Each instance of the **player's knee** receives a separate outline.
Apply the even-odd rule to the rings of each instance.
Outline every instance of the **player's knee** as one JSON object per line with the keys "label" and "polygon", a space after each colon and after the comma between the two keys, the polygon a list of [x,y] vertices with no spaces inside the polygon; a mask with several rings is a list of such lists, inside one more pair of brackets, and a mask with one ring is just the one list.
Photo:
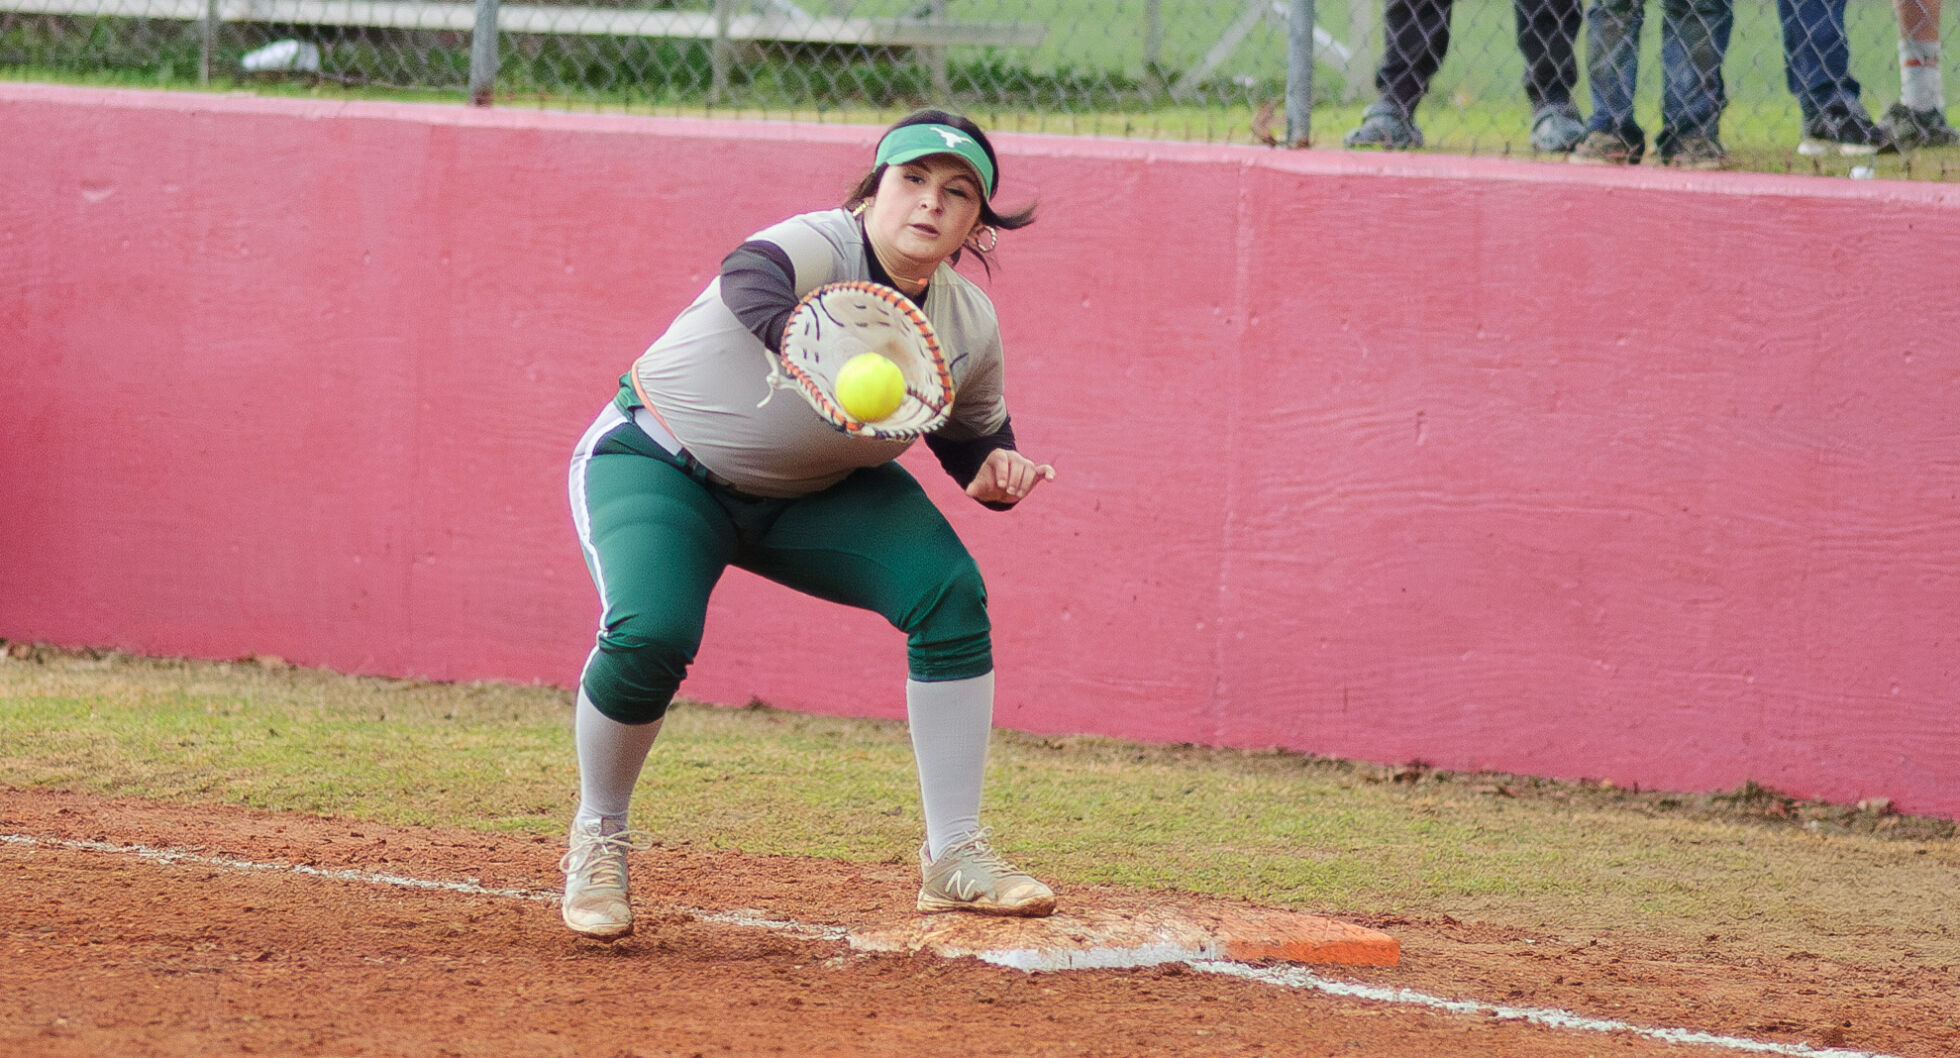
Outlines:
{"label": "player's knee", "polygon": [[992,670],[991,633],[984,580],[972,558],[963,556],[961,561],[949,565],[944,573],[922,596],[903,627],[908,634],[908,667],[912,678],[929,681],[960,679],[982,675]]}
{"label": "player's knee", "polygon": [[683,635],[662,635],[657,628],[637,627],[629,624],[603,633],[582,677],[582,687],[598,711],[609,718],[627,724],[649,723],[663,716],[682,682],[697,646],[697,641]]}

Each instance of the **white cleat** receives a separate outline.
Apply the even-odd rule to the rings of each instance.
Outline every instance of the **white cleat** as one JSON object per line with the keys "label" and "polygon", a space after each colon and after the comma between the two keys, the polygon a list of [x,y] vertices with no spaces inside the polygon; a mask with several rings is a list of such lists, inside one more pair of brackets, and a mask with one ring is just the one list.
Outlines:
{"label": "white cleat", "polygon": [[917,909],[925,912],[962,911],[985,914],[1042,918],[1053,913],[1056,903],[1053,890],[1006,861],[989,844],[990,831],[983,830],[944,849],[937,860],[928,859],[923,845],[920,854],[924,883],[918,895]]}
{"label": "white cleat", "polygon": [[560,859],[560,869],[567,875],[561,907],[564,924],[578,934],[610,941],[631,935],[633,928],[627,876],[626,853],[651,848],[651,835],[641,831],[621,830],[608,834],[601,833],[603,820],[593,819],[572,828],[569,851]]}

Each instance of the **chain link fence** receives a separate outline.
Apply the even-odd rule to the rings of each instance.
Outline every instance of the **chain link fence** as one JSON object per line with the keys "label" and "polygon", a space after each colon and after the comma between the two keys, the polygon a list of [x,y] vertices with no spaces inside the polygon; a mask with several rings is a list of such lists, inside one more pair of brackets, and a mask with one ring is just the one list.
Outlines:
{"label": "chain link fence", "polygon": [[[1918,117],[1944,114],[1937,45],[1902,47],[1905,4],[1938,26],[1937,0],[1212,0],[97,0],[0,0],[0,77],[181,88],[203,86],[403,98],[470,100],[571,109],[881,123],[920,104],[949,104],[998,129],[1240,143],[1286,143],[1310,132],[1314,146],[1337,147],[1355,130],[1384,146],[1447,152],[1559,158],[1589,131],[1642,140],[1648,162],[1687,159],[1682,137],[1705,131],[1727,149],[1721,165],[1763,170],[1960,179],[1960,148],[1885,119],[1913,74]],[[1289,57],[1307,52],[1290,25],[1306,10],[1314,62],[1292,65],[1295,108],[1288,122]],[[1908,133],[1894,151],[1862,117]],[[495,34],[476,30],[494,8]]]}

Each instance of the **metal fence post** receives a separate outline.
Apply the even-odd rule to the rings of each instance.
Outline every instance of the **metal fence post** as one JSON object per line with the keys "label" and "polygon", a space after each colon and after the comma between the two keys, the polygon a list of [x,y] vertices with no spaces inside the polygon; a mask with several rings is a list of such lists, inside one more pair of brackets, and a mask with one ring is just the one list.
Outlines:
{"label": "metal fence post", "polygon": [[471,104],[475,106],[488,106],[493,102],[499,62],[498,47],[498,0],[475,0],[475,19],[472,35],[469,91]]}
{"label": "metal fence post", "polygon": [[206,85],[210,82],[216,50],[216,42],[220,13],[220,0],[207,0],[201,30],[199,84]]}
{"label": "metal fence post", "polygon": [[1286,88],[1286,146],[1294,149],[1310,145],[1313,71],[1315,62],[1315,0],[1291,0],[1288,15],[1288,64]]}
{"label": "metal fence post", "polygon": [[715,0],[713,13],[714,21],[714,37],[711,43],[711,80],[709,101],[711,105],[720,105],[727,101],[730,85],[730,70],[734,59],[733,46],[730,35],[733,12],[733,0]]}
{"label": "metal fence post", "polygon": [[[920,49],[928,67],[933,91],[936,98],[943,101],[950,97],[950,88],[948,64],[948,49],[944,46],[929,46]],[[942,23],[946,20],[947,8],[946,0],[930,0],[927,9],[928,18],[933,22]]]}

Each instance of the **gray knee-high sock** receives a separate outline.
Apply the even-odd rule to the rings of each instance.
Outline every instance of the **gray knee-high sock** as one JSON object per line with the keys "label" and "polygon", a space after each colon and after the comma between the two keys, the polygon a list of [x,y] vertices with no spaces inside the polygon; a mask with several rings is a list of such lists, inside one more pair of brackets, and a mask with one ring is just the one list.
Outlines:
{"label": "gray knee-high sock", "polygon": [[632,792],[645,760],[661,729],[662,720],[640,725],[623,724],[603,715],[580,689],[575,715],[575,735],[580,777],[580,806],[574,818],[574,825],[595,818],[603,819],[605,832],[625,828]]}
{"label": "gray knee-high sock", "polygon": [[949,845],[976,832],[993,711],[994,675],[990,672],[982,676],[960,680],[933,682],[910,680],[906,684],[908,721],[920,780],[929,858],[935,858]]}

